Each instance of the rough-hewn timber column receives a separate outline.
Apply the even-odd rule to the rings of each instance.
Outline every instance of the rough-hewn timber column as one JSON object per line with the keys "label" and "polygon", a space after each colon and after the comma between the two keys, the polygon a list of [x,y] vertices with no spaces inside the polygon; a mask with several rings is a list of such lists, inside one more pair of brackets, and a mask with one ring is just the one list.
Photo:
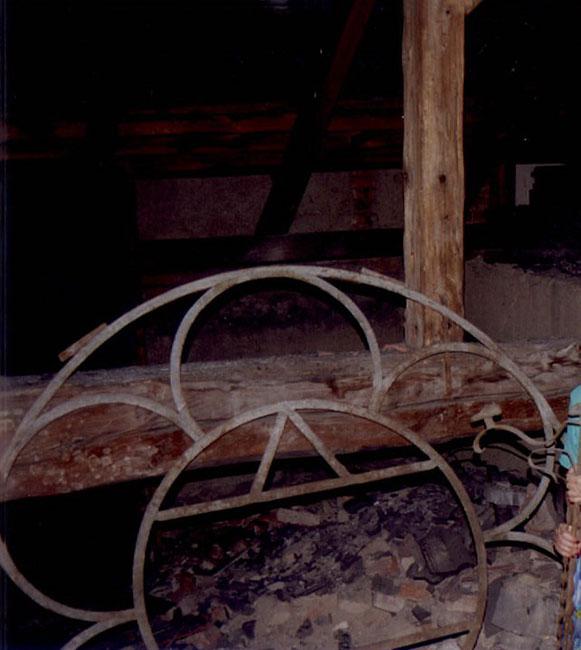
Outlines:
{"label": "rough-hewn timber column", "polygon": [[[463,120],[464,44],[464,20],[466,8],[465,0],[404,0],[403,70],[404,74],[404,137],[405,219],[404,250],[406,281],[408,285],[438,300],[460,314],[463,310],[463,275],[464,271],[463,240],[464,177],[462,128]],[[409,303],[406,316],[406,339],[409,346],[420,347],[438,341],[461,340],[462,333],[439,316],[417,305]]]}

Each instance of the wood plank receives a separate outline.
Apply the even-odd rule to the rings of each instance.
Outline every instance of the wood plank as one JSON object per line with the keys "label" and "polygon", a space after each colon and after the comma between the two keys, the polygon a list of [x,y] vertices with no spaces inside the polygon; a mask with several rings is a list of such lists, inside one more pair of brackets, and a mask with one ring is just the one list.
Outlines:
{"label": "wood plank", "polygon": [[[117,123],[117,137],[114,157],[140,176],[221,175],[244,173],[269,173],[282,164],[284,153],[297,112],[295,107],[280,103],[265,103],[196,105],[147,111],[131,111],[121,116]],[[338,102],[325,134],[323,148],[316,169],[346,169],[359,166],[400,167],[402,154],[402,109],[400,100],[343,100]],[[73,156],[83,144],[87,135],[88,123],[62,120],[50,125],[40,138],[36,132],[10,124],[0,131],[0,160],[23,161],[45,161]]]}
{"label": "wood plank", "polygon": [[[296,109],[288,104],[266,103],[192,105],[170,109],[132,110],[119,117],[114,158],[140,177],[227,175],[245,173],[272,173],[282,162],[290,131],[296,117]],[[403,147],[403,108],[400,100],[375,99],[369,100],[341,100],[337,103],[326,132],[316,168],[320,170],[366,168],[401,168]],[[48,124],[41,138],[37,132],[10,123],[0,130],[0,160],[21,161],[49,161],[74,155],[85,142],[88,125],[83,121],[63,120]],[[476,106],[467,106],[465,122],[465,138],[469,143],[473,130],[484,121]],[[561,146],[558,141],[552,143],[553,149],[550,158],[564,157],[554,149]],[[497,137],[489,134],[489,140]]]}
{"label": "wood plank", "polygon": [[[62,493],[104,484],[163,474],[187,447],[190,441],[169,422],[133,406],[96,406],[58,420],[39,433],[21,453],[3,491],[3,499]],[[344,401],[363,407],[369,400],[371,384],[369,357],[364,353],[334,355],[307,355],[186,365],[182,376],[188,404],[205,432],[248,409],[282,400],[312,398]],[[393,416],[433,443],[473,434],[470,418],[492,400],[502,405],[505,421],[528,431],[540,429],[540,420],[532,402],[517,384],[492,362],[464,354],[434,357],[408,370],[393,387],[379,412]],[[561,420],[566,416],[569,390],[577,384],[581,367],[579,342],[509,345],[505,349],[546,396]],[[55,397],[54,404],[82,394],[127,392],[147,397],[166,405],[172,406],[167,367],[152,367],[78,373]],[[403,439],[362,421],[331,413],[306,414],[311,426],[334,451],[349,452],[401,444]],[[274,418],[265,418],[237,429],[205,452],[200,464],[221,464],[256,459],[263,449]],[[6,448],[27,408],[47,383],[45,377],[3,378],[0,424],[0,449]],[[281,454],[288,456],[313,453],[308,443],[296,433],[288,432],[281,444]],[[408,352],[386,351],[382,356],[384,374],[406,359]]]}
{"label": "wood plank", "polygon": [[[117,136],[113,158],[137,177],[170,177],[272,173],[282,162],[290,131],[296,117],[296,108],[282,102],[192,105],[169,109],[160,107],[149,110],[133,110],[121,115],[117,123]],[[341,100],[337,104],[330,121],[316,166],[316,171],[374,168],[401,168],[403,147],[403,108],[400,100],[379,99]],[[0,159],[21,163],[34,162],[42,164],[76,155],[85,142],[88,125],[85,120],[57,120],[46,125],[42,133],[14,124],[0,125]],[[569,158],[564,122],[557,124],[550,123],[544,131],[552,136],[534,142],[534,155],[527,149],[527,156],[537,160],[556,160]],[[487,120],[479,106],[466,105],[464,138],[469,145],[474,129]],[[514,144],[503,142],[501,148],[507,161],[519,157]],[[503,135],[495,132],[488,139],[497,140]],[[560,129],[559,136],[555,137],[555,129]],[[470,162],[470,149],[466,156]]]}
{"label": "wood plank", "polygon": [[318,233],[300,233],[277,236],[254,237],[246,236],[221,237],[185,240],[157,240],[143,241],[138,244],[139,267],[144,274],[168,273],[217,268],[235,268],[260,264],[306,262],[381,257],[401,257],[403,252],[403,230],[394,228]]}
{"label": "wood plank", "polygon": [[[236,236],[170,240],[143,240],[137,243],[137,257],[140,274],[148,276],[188,273],[275,263],[321,262],[345,260],[362,260],[352,268],[364,267],[368,260],[382,258],[386,260],[401,259],[403,254],[403,229],[398,228],[311,233],[297,233],[267,237]],[[467,258],[478,253],[505,250],[507,241],[507,230],[486,224],[468,224],[465,229],[465,240],[464,245]],[[402,279],[398,264],[389,266],[398,270],[397,279]]]}
{"label": "wood plank", "polygon": [[[464,183],[463,138],[464,27],[465,13],[463,0],[407,0],[404,4],[403,66],[404,72],[404,203],[405,223],[404,246],[406,282],[409,286],[439,301],[458,313],[463,314],[463,229]],[[419,347],[438,341],[462,340],[462,332],[440,316],[416,304],[409,303],[406,315],[406,340],[410,346]]]}
{"label": "wood plank", "polygon": [[465,10],[466,14],[468,14],[472,12],[480,4],[482,0],[465,0]]}
{"label": "wood plank", "polygon": [[274,235],[288,232],[305,192],[323,141],[323,137],[340,92],[372,12],[376,0],[352,0],[352,4],[343,29],[337,43],[329,69],[320,89],[315,92],[299,113],[293,127],[282,166],[273,177],[272,187],[256,227],[256,235]]}

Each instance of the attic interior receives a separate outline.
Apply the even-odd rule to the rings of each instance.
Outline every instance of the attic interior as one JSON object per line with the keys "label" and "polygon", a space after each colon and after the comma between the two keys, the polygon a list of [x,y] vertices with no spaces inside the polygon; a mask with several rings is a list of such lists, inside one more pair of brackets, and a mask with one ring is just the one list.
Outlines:
{"label": "attic interior", "polygon": [[[5,42],[2,150],[3,178],[2,393],[3,534],[19,572],[50,599],[89,610],[122,611],[100,619],[72,616],[30,595],[3,555],[3,648],[59,647],[146,648],[549,648],[556,636],[562,573],[549,541],[564,515],[561,491],[526,464],[527,446],[473,454],[473,438],[480,431],[503,447],[507,436],[490,428],[489,401],[502,410],[502,421],[539,441],[566,420],[570,392],[580,380],[581,282],[578,126],[573,94],[576,3],[521,0],[200,0],[70,1],[6,0],[2,6]],[[406,294],[375,279],[387,275],[451,308],[479,330],[406,306]],[[187,332],[175,362],[175,337],[184,316],[206,290],[217,294]],[[109,337],[119,316],[157,299],[161,304]],[[102,340],[69,381],[66,368],[101,336]],[[51,391],[50,379],[63,368],[66,376],[38,413],[33,405]],[[163,303],[163,294],[187,283],[196,288]],[[223,294],[218,274],[241,272]],[[120,404],[91,398],[95,393],[119,396]],[[166,493],[168,475],[189,459]],[[196,418],[181,415],[179,394]],[[65,414],[42,417],[59,404]],[[520,543],[506,546],[507,529]]]}

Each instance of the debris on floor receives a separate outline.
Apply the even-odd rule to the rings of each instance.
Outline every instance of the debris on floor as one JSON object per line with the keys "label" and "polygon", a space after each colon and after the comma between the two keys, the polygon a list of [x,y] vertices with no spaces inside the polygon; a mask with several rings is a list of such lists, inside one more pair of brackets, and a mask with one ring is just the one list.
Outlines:
{"label": "debris on floor", "polygon": [[[312,496],[299,502],[287,501],[260,508],[192,518],[155,526],[146,561],[147,604],[150,623],[159,648],[191,650],[347,650],[415,633],[425,626],[441,627],[469,620],[476,610],[478,586],[472,542],[463,510],[449,486],[435,472],[407,479],[368,485],[363,490]],[[554,559],[525,547],[495,546],[488,547],[489,592],[486,619],[476,647],[482,650],[541,650],[554,648],[561,567]],[[453,466],[467,488],[485,530],[513,516],[527,495],[526,478],[485,465],[463,462]],[[215,497],[225,497],[246,490],[253,476],[240,475],[184,484],[175,499],[178,504]],[[140,650],[144,647],[135,625],[115,629],[91,643],[91,650]],[[559,518],[549,498],[539,517],[526,526],[549,538]],[[462,636],[422,646],[436,650],[456,650],[462,647]],[[302,471],[275,480],[312,480]]]}
{"label": "debris on floor", "polygon": [[[247,648],[255,650],[351,648],[412,634],[425,625],[445,626],[470,619],[477,607],[477,581],[472,543],[461,507],[445,483],[420,481],[402,489],[384,489],[308,501],[233,520],[208,523],[212,531],[198,524],[160,532],[150,594],[165,605],[163,613],[151,620],[160,646],[205,649]],[[526,548],[496,547],[489,550],[490,589],[486,622],[477,647],[484,649],[526,648],[530,650],[554,647],[561,567],[552,559]],[[504,476],[497,493],[489,490],[484,469],[473,466],[463,478],[469,477],[471,492],[482,517],[496,523],[512,514],[511,509],[521,505],[526,488]],[[184,636],[163,637],[168,623],[179,621]],[[445,640],[428,647],[452,650],[460,647],[461,638]]]}

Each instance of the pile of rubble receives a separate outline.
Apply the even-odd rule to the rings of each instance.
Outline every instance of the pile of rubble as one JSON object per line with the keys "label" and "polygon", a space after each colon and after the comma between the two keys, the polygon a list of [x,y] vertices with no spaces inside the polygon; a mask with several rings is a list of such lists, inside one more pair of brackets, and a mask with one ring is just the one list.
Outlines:
{"label": "pile of rubble", "polygon": [[[440,627],[469,621],[476,610],[478,588],[473,544],[462,508],[448,486],[435,472],[365,486],[357,491],[329,493],[262,507],[155,524],[147,552],[146,577],[148,616],[159,647],[190,650],[348,650],[420,632],[425,626]],[[554,559],[527,548],[500,546],[487,548],[489,587],[486,619],[476,648],[483,650],[537,650],[554,648],[561,567]],[[87,606],[110,609],[115,595],[121,608],[131,606],[130,568],[137,525],[155,486],[135,486],[136,497],[122,502],[129,486],[120,486],[89,502],[88,523],[102,510],[105,524],[89,532],[79,515],[67,517],[72,529],[93,542],[94,533],[103,527],[103,538],[97,543],[102,552],[90,556],[92,574],[80,575],[69,591],[72,595],[85,583],[92,599]],[[531,492],[524,472],[501,471],[494,465],[477,465],[471,459],[452,464],[469,493],[485,530],[511,517]],[[14,588],[9,590],[5,615],[7,648],[59,648],[87,625],[62,619],[26,602]],[[248,469],[233,477],[215,474],[188,476],[175,496],[175,506],[247,493],[255,475]],[[135,624],[113,629],[90,643],[91,650],[141,650],[144,646]],[[298,460],[274,471],[272,488],[322,478],[319,468],[308,468],[308,462]],[[54,498],[45,519],[12,544],[16,548],[41,533],[45,544],[49,537],[47,525],[54,524],[61,540],[68,541],[68,534],[61,530],[65,517],[56,515]],[[555,513],[549,498],[526,529],[549,538],[561,517]],[[462,636],[421,647],[453,650],[461,647]],[[16,504],[23,510],[19,524],[42,516],[41,508],[30,511],[31,504]],[[49,594],[68,578],[76,578],[76,572],[56,573]],[[103,594],[95,590],[96,577],[109,571],[116,582],[103,582]],[[117,564],[105,546],[108,539],[122,550]],[[63,550],[65,568],[71,564],[71,551]],[[37,564],[39,548],[31,557],[30,571]],[[51,557],[60,549],[55,545],[45,552]],[[86,510],[89,494],[77,504]],[[78,602],[63,593],[66,602]]]}
{"label": "pile of rubble", "polygon": [[[394,484],[363,493],[337,496],[290,505],[236,519],[188,523],[158,532],[150,570],[150,606],[152,626],[160,647],[204,650],[238,648],[261,650],[355,648],[416,633],[425,625],[440,627],[469,620],[476,610],[478,586],[472,542],[461,506],[445,483],[419,481],[396,490]],[[554,647],[560,573],[559,564],[533,550],[500,547],[488,551],[490,588],[486,621],[477,647],[532,650]],[[489,484],[485,468],[473,466],[463,475],[486,528],[510,515],[526,495],[526,488],[507,474]],[[461,647],[461,638],[434,643],[430,647],[450,650]],[[545,508],[544,532],[550,535],[557,518]]]}

